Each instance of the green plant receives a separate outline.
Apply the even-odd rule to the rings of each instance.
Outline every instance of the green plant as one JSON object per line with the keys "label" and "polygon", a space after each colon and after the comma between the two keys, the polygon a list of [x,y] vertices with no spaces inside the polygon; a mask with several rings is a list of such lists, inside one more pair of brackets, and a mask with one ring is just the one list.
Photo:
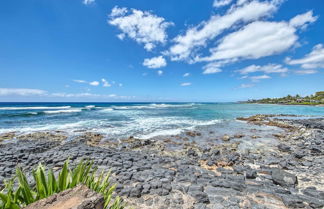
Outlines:
{"label": "green plant", "polygon": [[[28,182],[26,177],[21,168],[17,167],[16,172],[16,176],[12,179],[5,183],[5,188],[0,193],[0,209],[18,209],[27,205],[56,193],[72,188],[79,184],[83,184],[87,186],[91,189],[103,195],[105,201],[104,208],[111,209],[122,209],[125,207],[123,201],[118,196],[113,198],[113,193],[116,187],[116,186],[109,183],[110,171],[105,176],[103,171],[98,177],[97,174],[97,168],[93,166],[93,162],[81,160],[76,167],[72,171],[69,167],[69,160],[66,160],[61,171],[59,173],[57,178],[56,178],[52,169],[49,169],[48,173],[46,176],[45,167],[41,164],[32,172],[34,181],[34,186],[31,186]],[[18,186],[16,190],[14,188],[16,178],[18,181]]]}

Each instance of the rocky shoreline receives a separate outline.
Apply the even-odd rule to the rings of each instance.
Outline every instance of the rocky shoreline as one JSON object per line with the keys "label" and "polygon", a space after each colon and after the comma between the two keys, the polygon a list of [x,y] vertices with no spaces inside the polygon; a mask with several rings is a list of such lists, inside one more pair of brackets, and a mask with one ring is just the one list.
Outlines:
{"label": "rocky shoreline", "polygon": [[[204,133],[194,130],[175,136],[145,140],[136,139],[132,137],[123,140],[102,142],[102,136],[97,133],[86,133],[72,140],[67,140],[63,133],[40,133],[21,136],[13,141],[14,133],[3,134],[0,144],[0,185],[3,186],[3,180],[12,176],[17,165],[29,172],[40,162],[57,170],[62,166],[64,161],[69,157],[73,165],[83,158],[92,159],[99,168],[107,171],[111,169],[113,173],[113,181],[118,184],[117,192],[132,208],[170,208],[174,209],[181,208],[209,209],[232,208],[324,208],[324,118],[300,119],[290,115],[257,115],[247,118],[237,118],[252,127],[251,133],[222,134],[222,137],[214,138],[213,130],[207,131],[212,137],[205,143],[197,143]],[[276,142],[262,148],[249,149],[250,144],[243,144],[249,139],[253,146],[263,141],[262,136],[257,133],[263,132],[253,127],[275,127],[277,131],[273,132]]]}

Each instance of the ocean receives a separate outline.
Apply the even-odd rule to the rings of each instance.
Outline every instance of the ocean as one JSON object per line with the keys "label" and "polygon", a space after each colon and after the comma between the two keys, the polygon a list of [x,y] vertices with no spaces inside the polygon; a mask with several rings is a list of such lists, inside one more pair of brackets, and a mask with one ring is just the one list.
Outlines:
{"label": "ocean", "polygon": [[179,134],[184,131],[206,126],[210,126],[231,128],[223,124],[234,122],[237,117],[249,116],[257,114],[289,114],[300,115],[308,117],[324,117],[324,107],[310,106],[282,105],[249,104],[227,103],[0,103],[0,134],[10,132],[15,132],[19,134],[41,131],[63,131],[72,137],[86,131],[97,132],[105,135],[108,139],[111,138],[117,139],[132,136],[139,138],[146,139],[159,136]]}

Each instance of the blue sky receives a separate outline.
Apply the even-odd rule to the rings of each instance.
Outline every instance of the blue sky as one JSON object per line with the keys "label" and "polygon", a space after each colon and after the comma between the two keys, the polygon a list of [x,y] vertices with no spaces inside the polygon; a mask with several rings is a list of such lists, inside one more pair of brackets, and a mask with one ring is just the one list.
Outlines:
{"label": "blue sky", "polygon": [[219,102],[244,100],[251,98],[278,97],[293,94],[307,95],[324,89],[324,29],[324,4],[317,0],[203,0],[166,0],[160,1],[138,0],[11,0],[2,2],[0,9],[0,101],[166,101],[194,101]]}

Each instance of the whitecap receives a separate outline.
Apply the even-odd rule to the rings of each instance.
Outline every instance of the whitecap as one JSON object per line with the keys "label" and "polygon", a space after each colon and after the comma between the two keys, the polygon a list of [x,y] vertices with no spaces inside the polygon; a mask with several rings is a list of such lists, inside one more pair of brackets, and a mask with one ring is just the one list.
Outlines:
{"label": "whitecap", "polygon": [[44,111],[45,114],[54,114],[69,113],[75,113],[83,111],[80,109],[70,109],[68,110],[58,110],[48,111]]}
{"label": "whitecap", "polygon": [[89,105],[85,106],[85,109],[95,109],[97,107],[94,105]]}

